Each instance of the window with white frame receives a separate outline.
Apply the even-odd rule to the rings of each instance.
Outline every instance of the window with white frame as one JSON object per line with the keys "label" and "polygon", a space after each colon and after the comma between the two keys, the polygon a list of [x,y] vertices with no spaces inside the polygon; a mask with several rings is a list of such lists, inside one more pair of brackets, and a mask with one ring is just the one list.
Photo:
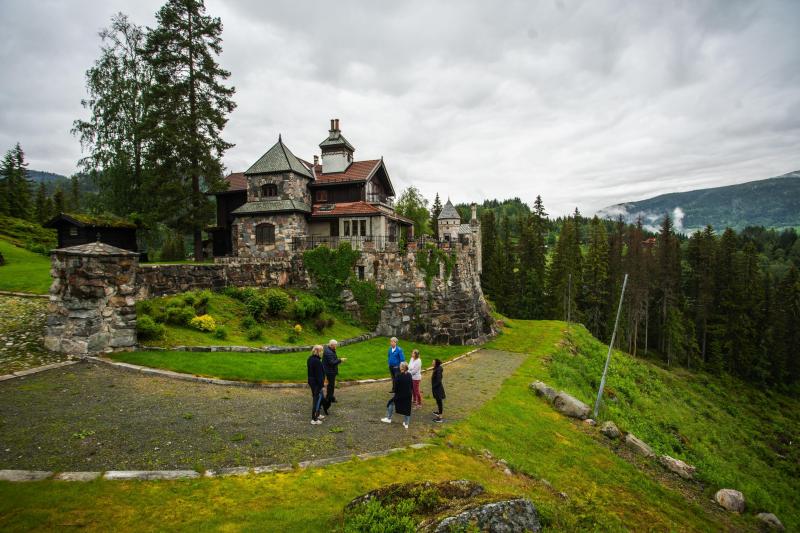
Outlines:
{"label": "window with white frame", "polygon": [[367,219],[344,219],[342,228],[343,236],[348,237],[367,236]]}

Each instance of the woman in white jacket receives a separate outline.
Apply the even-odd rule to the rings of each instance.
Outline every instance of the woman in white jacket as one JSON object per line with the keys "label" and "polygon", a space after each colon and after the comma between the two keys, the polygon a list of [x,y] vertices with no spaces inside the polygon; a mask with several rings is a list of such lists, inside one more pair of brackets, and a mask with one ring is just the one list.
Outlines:
{"label": "woman in white jacket", "polygon": [[419,350],[414,349],[412,353],[412,357],[409,363],[408,370],[412,377],[412,401],[415,407],[419,409],[422,405],[422,397],[420,391],[420,383],[422,378],[421,374],[422,368],[422,362],[419,354]]}

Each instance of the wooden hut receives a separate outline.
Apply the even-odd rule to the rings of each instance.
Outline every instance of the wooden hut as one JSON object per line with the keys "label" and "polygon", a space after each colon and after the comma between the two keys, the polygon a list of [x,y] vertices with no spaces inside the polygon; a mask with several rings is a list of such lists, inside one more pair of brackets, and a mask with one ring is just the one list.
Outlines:
{"label": "wooden hut", "polygon": [[136,224],[122,218],[111,215],[95,215],[60,213],[45,224],[44,227],[56,229],[58,237],[58,248],[62,248],[99,241],[123,249],[138,252],[136,233],[137,228]]}

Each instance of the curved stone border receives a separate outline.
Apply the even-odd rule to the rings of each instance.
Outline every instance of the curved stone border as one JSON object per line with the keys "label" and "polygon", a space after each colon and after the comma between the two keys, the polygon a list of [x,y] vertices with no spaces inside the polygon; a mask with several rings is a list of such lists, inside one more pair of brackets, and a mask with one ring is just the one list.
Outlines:
{"label": "curved stone border", "polygon": [[79,360],[70,360],[62,362],[54,363],[29,369],[18,371],[11,374],[4,375],[0,375],[0,382],[16,378],[34,374],[45,371],[75,364],[79,362]]}
{"label": "curved stone border", "polygon": [[[101,478],[105,480],[168,480],[191,479],[203,477],[210,478],[293,471],[295,467],[290,463],[251,467],[232,467],[207,470],[202,474],[195,470],[116,471],[68,472],[55,473],[51,471],[10,470],[0,470],[0,481],[15,482],[27,482],[48,480],[87,482]],[[354,459],[367,460],[405,451],[409,449],[422,449],[436,445],[429,443],[416,443],[404,448],[395,448],[373,452],[368,452],[356,455],[340,456],[323,459],[303,461],[297,464],[297,469],[317,468],[347,462]]]}
{"label": "curved stone border", "polygon": [[[253,382],[230,380],[200,376],[121,362],[114,361],[106,358],[91,356],[83,356],[84,360],[105,364],[120,369],[174,379],[219,385],[253,388],[305,388],[309,385],[304,382]],[[337,387],[345,387],[375,383],[389,382],[391,377],[344,381],[337,381]],[[481,349],[477,348],[442,363],[443,367],[471,355]],[[430,367],[422,370],[422,372],[429,372],[434,367]]]}
{"label": "curved stone border", "polygon": [[[152,346],[138,344],[137,349],[144,351],[176,351],[199,352],[221,352],[244,353],[261,353],[278,354],[283,353],[310,352],[314,345],[292,346],[266,346],[258,348],[243,346],[214,345],[206,346],[188,346],[180,345],[172,347]],[[362,342],[375,338],[379,335],[375,331],[351,338],[337,341],[339,346],[345,346]]]}
{"label": "curved stone border", "polygon": [[0,296],[11,296],[33,298],[38,298],[49,299],[49,294],[40,294],[20,292],[0,290]]}

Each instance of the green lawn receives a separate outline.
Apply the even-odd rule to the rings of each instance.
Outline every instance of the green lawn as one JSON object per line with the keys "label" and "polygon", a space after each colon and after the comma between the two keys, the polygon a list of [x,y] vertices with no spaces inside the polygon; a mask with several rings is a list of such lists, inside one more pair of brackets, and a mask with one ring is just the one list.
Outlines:
{"label": "green lawn", "polygon": [[[141,351],[137,352],[120,352],[109,355],[112,359],[123,362],[204,376],[235,380],[262,382],[305,382],[307,378],[306,362],[309,353],[268,354],[264,353],[234,353],[220,352]],[[381,337],[338,348],[338,355],[347,359],[340,367],[339,380],[350,380],[388,377],[387,354],[389,339]],[[400,341],[408,359],[413,348],[419,349],[425,366],[430,366],[435,358],[447,360],[474,348],[469,346],[439,346]],[[316,342],[324,343],[328,340],[317,337]]]}
{"label": "green lawn", "polygon": [[[438,442],[454,445],[403,453],[365,462],[353,461],[331,467],[260,476],[168,482],[95,482],[87,484],[48,482],[24,484],[0,483],[0,530],[58,529],[73,526],[95,531],[112,529],[163,530],[245,530],[332,531],[341,527],[342,508],[352,497],[393,482],[466,478],[485,484],[491,492],[527,496],[535,502],[547,531],[679,531],[756,530],[752,511],[741,517],[715,510],[705,497],[694,499],[662,485],[656,478],[617,456],[596,433],[555,413],[547,403],[535,397],[527,387],[533,379],[549,378],[548,359],[557,356],[563,323],[514,321],[510,330],[492,344],[516,346],[531,354],[496,396],[462,422],[444,427]],[[486,448],[525,475],[507,475],[476,454]],[[783,522],[794,524],[788,513]]]}
{"label": "green lawn", "polygon": [[44,294],[48,293],[51,282],[50,269],[50,259],[43,255],[31,252],[15,246],[4,240],[0,239],[0,250],[5,260],[5,265],[0,266],[0,290]]}

